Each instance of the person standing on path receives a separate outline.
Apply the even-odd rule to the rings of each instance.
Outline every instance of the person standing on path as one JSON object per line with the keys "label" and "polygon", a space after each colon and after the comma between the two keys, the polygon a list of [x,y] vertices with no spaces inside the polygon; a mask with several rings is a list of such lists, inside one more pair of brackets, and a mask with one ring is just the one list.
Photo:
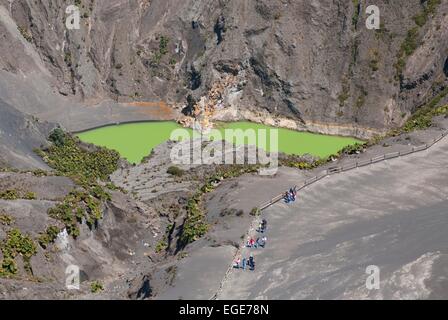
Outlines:
{"label": "person standing on path", "polygon": [[249,258],[249,266],[251,271],[254,271],[255,267],[255,263],[253,255],[251,254]]}
{"label": "person standing on path", "polygon": [[266,231],[267,227],[267,220],[265,219],[263,219],[261,225],[261,233],[264,233]]}

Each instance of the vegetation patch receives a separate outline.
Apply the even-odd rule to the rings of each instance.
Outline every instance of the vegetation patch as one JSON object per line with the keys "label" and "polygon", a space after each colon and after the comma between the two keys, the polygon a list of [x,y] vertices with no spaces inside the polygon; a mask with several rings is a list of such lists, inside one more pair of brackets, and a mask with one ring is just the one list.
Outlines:
{"label": "vegetation patch", "polygon": [[22,192],[18,190],[14,189],[7,189],[9,190],[0,191],[0,199],[5,200],[16,200],[20,199],[31,200],[35,200],[37,197],[35,193],[33,192]]}
{"label": "vegetation patch", "polygon": [[401,128],[392,130],[386,135],[389,136],[396,136],[402,133],[407,133],[415,130],[419,130],[428,128],[432,126],[433,122],[433,118],[437,116],[448,116],[448,105],[436,107],[444,97],[448,95],[448,86],[445,89],[430,101],[424,106],[417,110],[407,121]]}
{"label": "vegetation patch", "polygon": [[168,48],[169,38],[165,36],[161,35],[159,39],[159,47],[157,53],[156,51],[152,58],[152,62],[155,64],[159,64],[164,56],[168,53]]}
{"label": "vegetation patch", "polygon": [[79,236],[80,232],[78,224],[82,223],[85,221],[91,230],[96,226],[98,221],[102,218],[102,201],[110,199],[107,193],[102,193],[101,188],[95,191],[95,188],[88,190],[76,190],[69,193],[60,204],[55,207],[49,209],[48,214],[52,218],[64,223],[67,233],[75,238]]}
{"label": "vegetation patch", "polygon": [[437,7],[441,2],[441,0],[428,0],[422,12],[413,17],[414,22],[420,27],[424,26],[428,20],[428,18],[432,15],[436,13]]}
{"label": "vegetation patch", "polygon": [[183,170],[176,166],[171,166],[167,169],[167,173],[174,176],[179,176],[177,177],[183,176],[185,172]]}
{"label": "vegetation patch", "polygon": [[209,227],[205,220],[205,213],[203,208],[202,199],[203,194],[201,192],[197,192],[195,195],[188,200],[186,208],[187,210],[187,216],[184,222],[182,229],[182,233],[180,239],[181,242],[186,245],[187,244],[195,241],[202,237],[208,231]]}
{"label": "vegetation patch", "polygon": [[399,80],[403,70],[406,64],[406,59],[416,50],[419,45],[418,38],[418,28],[414,27],[408,31],[406,37],[400,47],[398,55],[397,54],[398,59],[395,65],[396,71],[396,79]]}
{"label": "vegetation patch", "polygon": [[39,169],[37,169],[32,171],[32,174],[37,177],[41,177],[48,176],[50,173],[46,171]]}
{"label": "vegetation patch", "polygon": [[[49,140],[54,143],[49,148],[37,151],[45,161],[61,175],[70,176],[79,187],[78,189],[72,191],[56,206],[48,210],[48,215],[53,218],[63,223],[68,233],[75,238],[80,235],[79,224],[85,222],[91,230],[96,226],[98,221],[102,218],[102,208],[103,202],[111,200],[110,194],[104,190],[104,187],[98,183],[98,180],[104,180],[108,179],[109,175],[118,168],[119,154],[115,151],[104,148],[98,148],[92,151],[85,150],[78,145],[78,141],[58,128],[50,134]],[[50,227],[45,233],[41,234],[39,242],[43,248],[53,241],[59,231],[54,227]],[[119,189],[109,182],[106,187],[114,190]]]}
{"label": "vegetation patch", "polygon": [[155,252],[158,253],[159,253],[166,250],[168,248],[168,244],[166,240],[166,238],[163,239],[157,243],[157,244],[155,248]]}
{"label": "vegetation patch", "polygon": [[43,249],[47,248],[49,244],[54,243],[57,237],[61,230],[56,226],[51,226],[46,229],[45,233],[41,233],[37,240],[39,244]]}
{"label": "vegetation patch", "polygon": [[340,150],[338,154],[340,155],[347,154],[347,155],[358,154],[362,152],[363,152],[366,147],[366,143],[363,144],[359,143],[355,143],[357,144],[349,145]]}
{"label": "vegetation patch", "polygon": [[118,168],[118,164],[120,157],[118,152],[104,148],[98,147],[97,150],[90,152],[81,148],[78,144],[76,140],[66,133],[62,133],[56,128],[49,137],[53,141],[53,145],[46,149],[36,151],[49,166],[57,170],[59,174],[75,177],[80,177],[88,180],[97,179],[105,180],[113,172]]}
{"label": "vegetation patch", "polygon": [[18,268],[16,263],[15,258],[20,255],[23,260],[25,271],[30,275],[32,275],[32,269],[30,261],[31,257],[36,254],[37,250],[36,244],[34,242],[28,235],[23,235],[19,229],[13,229],[9,231],[8,230],[6,239],[1,242],[0,245],[3,257],[0,267],[0,276],[5,277],[16,275],[18,272]]}
{"label": "vegetation patch", "polygon": [[338,158],[338,155],[331,155],[327,157],[311,161],[313,162],[303,160],[303,159],[304,158],[293,155],[289,155],[284,158],[279,159],[279,164],[283,166],[295,168],[302,170],[311,170],[320,166],[330,161],[334,158]]}
{"label": "vegetation patch", "polygon": [[408,133],[417,130],[427,129],[433,125],[433,118],[437,116],[448,116],[448,105],[436,107],[440,102],[448,93],[448,86],[438,95],[423,107],[413,114],[401,128],[394,129],[390,131],[384,135],[379,135],[374,137],[369,141],[368,141],[367,145],[372,145],[376,144],[381,140],[388,137],[395,136],[399,135],[403,133]]}
{"label": "vegetation patch", "polygon": [[259,216],[261,214],[261,210],[257,207],[255,207],[251,209],[250,214],[250,215],[255,216]]}
{"label": "vegetation patch", "polygon": [[90,286],[90,289],[91,293],[98,293],[104,290],[103,284],[99,281],[93,281]]}
{"label": "vegetation patch", "polygon": [[170,225],[167,225],[165,233],[162,239],[156,244],[155,251],[157,253],[161,253],[162,251],[166,251],[169,247],[168,238],[173,228],[173,224],[168,224]]}
{"label": "vegetation patch", "polygon": [[17,190],[7,190],[3,191],[0,191],[0,199],[5,200],[15,200],[19,199],[19,194]]}
{"label": "vegetation patch", "polygon": [[425,129],[430,127],[433,123],[432,119],[436,116],[444,115],[448,115],[448,105],[447,105],[436,108],[428,108],[426,107],[419,110],[414,114],[412,116],[405,124],[402,129],[403,132],[409,132],[420,129]]}
{"label": "vegetation patch", "polygon": [[13,224],[15,221],[15,219],[11,216],[4,213],[1,213],[0,216],[0,224],[5,226],[9,226]]}
{"label": "vegetation patch", "polygon": [[18,29],[20,33],[23,37],[27,41],[31,43],[33,39],[32,34],[25,28],[27,27],[18,26]]}
{"label": "vegetation patch", "polygon": [[37,197],[36,193],[32,192],[26,192],[23,197],[24,199],[29,200],[33,200],[37,199]]}

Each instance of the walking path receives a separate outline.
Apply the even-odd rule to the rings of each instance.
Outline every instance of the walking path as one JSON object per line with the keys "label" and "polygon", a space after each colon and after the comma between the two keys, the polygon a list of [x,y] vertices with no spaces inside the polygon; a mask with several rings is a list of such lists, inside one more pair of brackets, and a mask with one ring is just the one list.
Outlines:
{"label": "walking path", "polygon": [[[448,241],[444,235],[448,230],[448,183],[448,159],[448,139],[443,139],[428,150],[398,158],[387,160],[323,179],[299,193],[297,202],[289,205],[280,202],[265,210],[262,215],[268,220],[268,243],[265,249],[240,249],[236,255],[248,256],[250,251],[255,254],[256,272],[234,270],[229,268],[214,298],[225,299],[243,299],[266,298],[270,299],[331,298],[385,298],[410,297],[427,298],[431,293],[422,280],[437,282],[439,274],[431,274],[432,266],[444,259]],[[382,272],[383,285],[380,291],[370,292],[365,289],[365,267],[371,264],[379,265]],[[414,278],[406,283],[406,277]]]}

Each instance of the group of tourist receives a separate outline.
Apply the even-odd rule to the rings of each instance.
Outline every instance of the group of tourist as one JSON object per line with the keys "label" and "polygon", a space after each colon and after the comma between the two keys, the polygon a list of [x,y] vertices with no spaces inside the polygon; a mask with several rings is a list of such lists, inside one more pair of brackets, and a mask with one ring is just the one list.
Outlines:
{"label": "group of tourist", "polygon": [[297,192],[297,187],[293,187],[295,188],[290,188],[284,195],[284,199],[285,203],[295,202],[294,201],[296,200]]}
{"label": "group of tourist", "polygon": [[[238,259],[234,262],[234,268],[239,269],[246,270],[247,267],[250,271],[255,271],[255,262],[252,252],[248,258]],[[256,241],[253,237],[249,237],[246,243],[246,247],[251,248],[264,248],[266,245],[267,239],[266,235],[262,237],[257,237]],[[267,220],[263,219],[260,223],[256,231],[259,233],[265,233],[267,228]]]}
{"label": "group of tourist", "polygon": [[260,238],[259,236],[256,240],[254,238],[250,237],[248,239],[246,245],[246,247],[251,248],[255,248],[255,249],[260,247],[263,248],[265,247],[267,239],[267,237],[263,236],[265,237]]}
{"label": "group of tourist", "polygon": [[255,269],[255,263],[254,258],[252,253],[251,253],[248,259],[244,258],[242,260],[238,258],[235,262],[234,264],[234,268],[245,270],[247,268],[252,271],[256,270]]}
{"label": "group of tourist", "polygon": [[[267,219],[262,219],[257,228],[256,232],[263,235],[259,237],[255,240],[254,238],[249,236],[246,242],[246,248],[265,248],[267,240],[267,237],[264,235],[267,229]],[[255,262],[252,252],[248,258],[244,258],[235,260],[233,266],[234,268],[239,269],[246,270],[247,267],[250,271],[255,271]],[[284,194],[284,199],[286,203],[292,202],[296,200],[297,191],[296,187],[290,189]]]}

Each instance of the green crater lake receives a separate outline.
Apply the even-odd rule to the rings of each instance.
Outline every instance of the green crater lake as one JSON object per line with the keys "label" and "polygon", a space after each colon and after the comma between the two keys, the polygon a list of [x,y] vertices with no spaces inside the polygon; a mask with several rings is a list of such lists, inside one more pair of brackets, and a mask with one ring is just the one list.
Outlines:
{"label": "green crater lake", "polygon": [[[170,139],[171,134],[175,129],[183,128],[173,121],[157,121],[155,122],[144,122],[113,125],[95,129],[76,134],[83,142],[90,143],[118,151],[122,157],[126,159],[131,163],[140,163],[145,156],[149,155],[152,149],[157,146]],[[323,158],[336,153],[344,147],[353,144],[363,142],[354,138],[301,132],[282,128],[276,128],[260,124],[249,122],[233,122],[231,123],[221,123],[216,126],[224,138],[225,136],[225,129],[239,129],[243,130],[252,129],[256,130],[265,129],[267,133],[267,151],[270,151],[269,145],[270,129],[278,129],[278,150],[287,154],[291,154],[302,155],[306,153]],[[194,130],[188,129],[191,135]]]}

